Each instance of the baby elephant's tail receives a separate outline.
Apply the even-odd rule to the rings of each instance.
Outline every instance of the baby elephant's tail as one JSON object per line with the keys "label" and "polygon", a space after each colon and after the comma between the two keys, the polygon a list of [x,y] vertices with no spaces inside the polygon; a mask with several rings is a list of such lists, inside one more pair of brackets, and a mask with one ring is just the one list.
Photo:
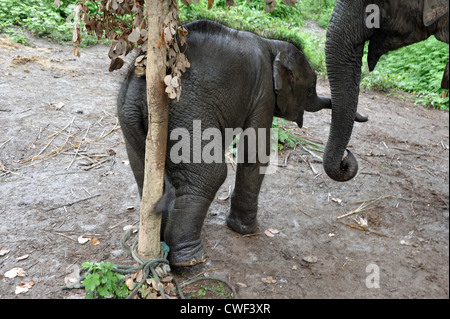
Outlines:
{"label": "baby elephant's tail", "polygon": [[165,240],[164,239],[164,232],[168,217],[170,212],[174,209],[175,193],[175,189],[166,176],[165,175],[164,182],[164,192],[156,207],[156,213],[162,214],[161,235],[161,241]]}

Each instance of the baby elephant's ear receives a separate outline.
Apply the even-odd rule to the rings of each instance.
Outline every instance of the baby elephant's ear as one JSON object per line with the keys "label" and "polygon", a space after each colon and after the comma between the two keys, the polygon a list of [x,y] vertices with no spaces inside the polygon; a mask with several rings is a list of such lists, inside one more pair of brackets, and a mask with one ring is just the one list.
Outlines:
{"label": "baby elephant's ear", "polygon": [[273,74],[274,88],[274,92],[276,96],[277,104],[282,114],[286,113],[288,106],[288,102],[291,97],[292,93],[292,87],[294,83],[294,79],[292,70],[287,66],[286,59],[284,54],[278,53],[274,60],[273,65]]}
{"label": "baby elephant's ear", "polygon": [[427,27],[431,25],[437,21],[441,17],[449,12],[449,1],[447,0],[425,0],[424,2],[423,17],[424,25]]}
{"label": "baby elephant's ear", "polygon": [[273,74],[274,86],[274,90],[275,94],[278,94],[282,87],[281,72],[281,60],[280,62],[281,53],[278,53],[274,60],[273,65]]}

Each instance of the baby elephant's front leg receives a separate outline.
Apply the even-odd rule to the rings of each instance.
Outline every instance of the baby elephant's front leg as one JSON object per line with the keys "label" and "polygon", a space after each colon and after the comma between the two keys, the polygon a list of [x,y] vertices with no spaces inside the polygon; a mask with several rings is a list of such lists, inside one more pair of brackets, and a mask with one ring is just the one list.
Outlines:
{"label": "baby elephant's front leg", "polygon": [[227,225],[236,232],[243,234],[255,233],[258,225],[257,220],[258,198],[262,182],[265,175],[260,173],[261,164],[256,163],[252,164],[244,163],[239,163],[237,167],[235,187],[231,199],[231,206],[230,213],[227,219]]}

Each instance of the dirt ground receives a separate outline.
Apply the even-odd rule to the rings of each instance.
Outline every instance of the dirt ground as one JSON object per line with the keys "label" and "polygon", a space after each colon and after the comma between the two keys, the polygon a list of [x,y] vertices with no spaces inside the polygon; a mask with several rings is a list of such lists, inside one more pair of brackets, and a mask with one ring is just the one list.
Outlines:
{"label": "dirt ground", "polygon": [[[449,112],[425,109],[397,97],[370,91],[361,91],[359,111],[370,116],[368,123],[356,123],[350,147],[360,163],[359,175],[347,183],[334,182],[326,176],[320,162],[300,147],[279,153],[281,165],[275,174],[266,176],[259,199],[259,232],[252,236],[242,236],[230,230],[225,222],[230,203],[227,195],[233,184],[234,172],[230,166],[229,176],[210,208],[202,233],[211,258],[205,263],[191,268],[174,269],[173,274],[183,280],[201,273],[229,280],[236,288],[240,298],[260,299],[279,298],[449,298]],[[78,298],[83,296],[83,290],[62,290],[64,279],[85,261],[111,261],[117,264],[135,263],[120,248],[119,241],[125,225],[137,225],[139,220],[139,197],[126,154],[122,135],[116,119],[116,95],[126,69],[113,73],[108,72],[107,47],[100,45],[81,50],[80,59],[72,57],[72,48],[37,39],[28,47],[13,43],[0,35],[0,298]],[[304,128],[295,130],[298,134],[322,144],[326,143],[331,119],[329,110],[305,115]],[[25,277],[9,278],[6,273],[17,266],[27,272]],[[321,80],[317,88],[321,95],[330,95],[328,83]],[[15,293],[21,282],[30,283],[27,292]],[[337,218],[359,208],[358,212],[347,217]],[[85,244],[79,243],[78,237],[90,239]],[[268,229],[273,229],[271,236],[266,235]]]}

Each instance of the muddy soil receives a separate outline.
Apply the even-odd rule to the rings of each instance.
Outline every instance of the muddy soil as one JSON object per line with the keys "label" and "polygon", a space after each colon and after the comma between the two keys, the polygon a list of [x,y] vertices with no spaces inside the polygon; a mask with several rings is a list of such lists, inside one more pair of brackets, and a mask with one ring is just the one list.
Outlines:
{"label": "muddy soil", "polygon": [[[279,155],[280,166],[275,174],[266,176],[259,199],[259,232],[251,236],[242,236],[229,229],[225,221],[230,204],[228,195],[235,173],[230,165],[229,177],[219,191],[206,219],[202,234],[211,257],[206,263],[190,268],[174,269],[173,274],[183,280],[202,273],[228,280],[236,287],[239,297],[255,299],[282,298],[449,298],[449,112],[426,109],[399,98],[374,91],[361,91],[359,111],[370,116],[368,123],[356,123],[350,145],[360,164],[359,174],[347,183],[334,182],[326,176],[319,160],[299,147],[282,151]],[[0,46],[0,298],[83,298],[82,290],[62,290],[65,278],[85,261],[111,261],[119,265],[135,263],[121,250],[119,242],[125,225],[137,225],[139,220],[139,200],[137,190],[126,155],[123,138],[116,116],[116,95],[125,71],[108,73],[108,48],[100,45],[84,49],[80,59],[72,57],[72,48],[35,38],[31,47],[12,43],[1,36]],[[322,144],[326,143],[330,125],[330,111],[304,115],[304,129],[294,128],[297,134]],[[17,266],[27,272],[25,277],[10,278],[4,274]],[[329,95],[329,84],[321,80],[317,87],[320,94]],[[16,294],[17,285],[32,282],[28,291]],[[89,240],[83,244],[78,242],[79,235]],[[359,209],[356,213],[346,217],[338,218]]]}

